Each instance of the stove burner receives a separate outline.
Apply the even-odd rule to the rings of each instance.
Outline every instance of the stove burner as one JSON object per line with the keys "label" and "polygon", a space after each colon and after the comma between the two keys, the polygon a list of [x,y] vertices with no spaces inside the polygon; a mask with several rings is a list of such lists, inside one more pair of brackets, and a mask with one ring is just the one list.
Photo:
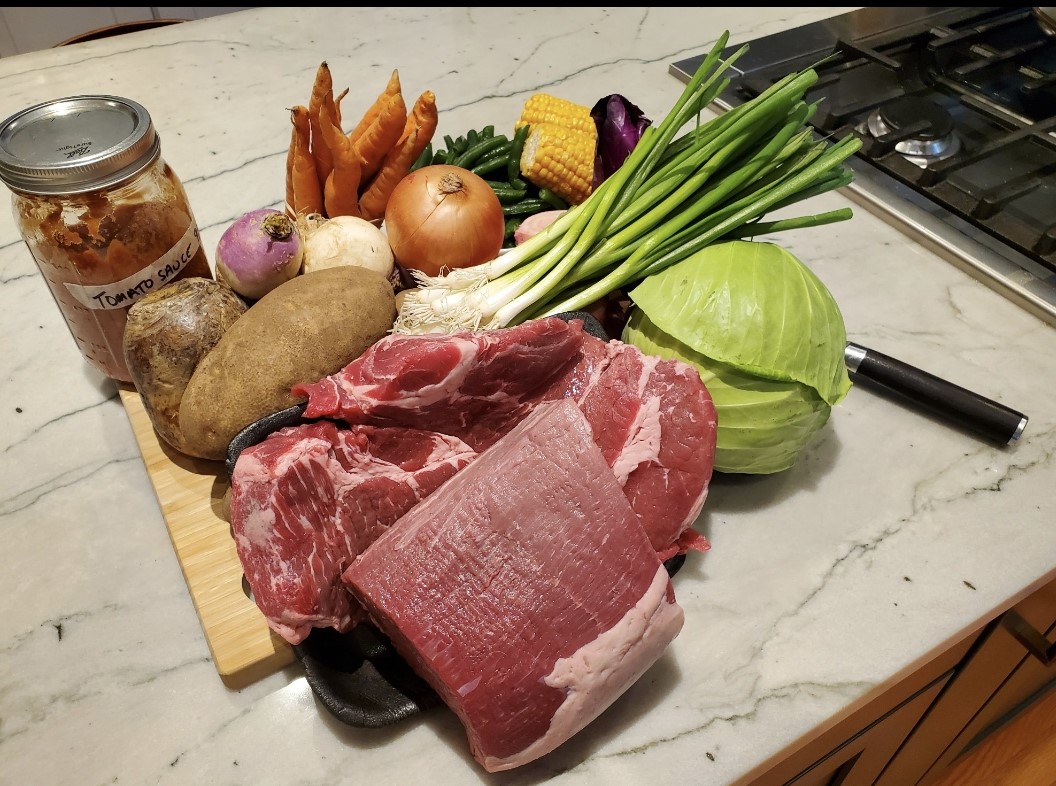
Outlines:
{"label": "stove burner", "polygon": [[924,169],[930,163],[943,160],[957,154],[961,148],[960,139],[954,131],[953,118],[947,110],[932,101],[912,96],[903,96],[876,109],[867,118],[865,130],[880,142],[894,142],[894,149],[912,163]]}
{"label": "stove burner", "polygon": [[[1033,313],[1056,326],[1056,90],[1056,27],[1045,27],[1036,9],[1004,7],[940,7],[865,8],[753,40],[715,104],[731,110],[765,91],[792,71],[814,67],[819,77],[807,100],[818,105],[810,124],[821,138],[843,138],[852,133],[860,138],[863,147],[846,164],[855,176],[847,191],[858,203],[872,208]],[[672,64],[672,73],[687,82],[703,60],[702,55]],[[724,57],[736,51],[740,44],[728,47]]]}
{"label": "stove burner", "polygon": [[923,128],[913,131],[914,138],[921,141],[930,141],[941,140],[947,137],[953,132],[954,124],[950,113],[933,102],[922,98],[907,96],[883,105],[877,110],[879,117],[888,129],[897,132],[914,130],[918,123],[924,124]]}

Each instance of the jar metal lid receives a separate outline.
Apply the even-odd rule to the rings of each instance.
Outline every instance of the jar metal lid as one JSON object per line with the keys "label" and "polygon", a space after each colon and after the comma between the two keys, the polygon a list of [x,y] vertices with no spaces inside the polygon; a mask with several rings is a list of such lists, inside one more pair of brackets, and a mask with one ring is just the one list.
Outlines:
{"label": "jar metal lid", "polygon": [[142,105],[130,99],[105,95],[82,95],[53,100],[24,109],[0,123],[0,179],[15,192],[41,195],[74,194],[110,187],[134,175],[152,163],[160,153],[160,141],[148,112]]}

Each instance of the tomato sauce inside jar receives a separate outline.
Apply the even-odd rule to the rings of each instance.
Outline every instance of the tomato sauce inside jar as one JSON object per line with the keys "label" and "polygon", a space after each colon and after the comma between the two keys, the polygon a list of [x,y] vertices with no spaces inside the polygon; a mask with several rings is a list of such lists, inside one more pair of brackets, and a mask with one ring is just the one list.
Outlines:
{"label": "tomato sauce inside jar", "polygon": [[15,115],[0,125],[0,177],[12,191],[12,206],[17,225],[83,356],[107,376],[126,383],[132,381],[124,360],[123,337],[129,307],[142,296],[173,281],[192,276],[213,278],[182,183],[160,155],[160,141],[146,110],[134,101],[110,96],[79,96],[37,105]]}

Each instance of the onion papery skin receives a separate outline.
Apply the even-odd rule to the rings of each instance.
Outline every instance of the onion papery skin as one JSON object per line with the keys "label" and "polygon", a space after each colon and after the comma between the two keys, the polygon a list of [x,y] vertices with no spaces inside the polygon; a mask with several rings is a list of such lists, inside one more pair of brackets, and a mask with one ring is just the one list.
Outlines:
{"label": "onion papery skin", "polygon": [[396,261],[405,268],[433,276],[458,268],[471,267],[495,259],[501,249],[505,232],[505,217],[497,195],[484,179],[467,169],[450,165],[437,164],[423,167],[409,174],[397,185],[389,199],[385,212],[384,227]]}

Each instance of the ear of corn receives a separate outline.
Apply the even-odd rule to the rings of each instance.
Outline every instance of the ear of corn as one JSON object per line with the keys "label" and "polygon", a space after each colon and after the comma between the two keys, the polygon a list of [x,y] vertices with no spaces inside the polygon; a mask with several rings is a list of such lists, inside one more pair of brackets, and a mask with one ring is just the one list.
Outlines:
{"label": "ear of corn", "polygon": [[531,127],[520,157],[520,171],[523,176],[538,187],[548,189],[573,205],[581,203],[591,193],[597,136],[596,126],[588,107],[546,93],[536,93],[528,99],[515,126],[515,130],[525,125]]}
{"label": "ear of corn", "polygon": [[535,93],[525,102],[521,115],[515,125],[515,130],[523,125],[553,124],[577,131],[595,133],[595,123],[590,113],[590,108],[559,97],[544,93]]}

